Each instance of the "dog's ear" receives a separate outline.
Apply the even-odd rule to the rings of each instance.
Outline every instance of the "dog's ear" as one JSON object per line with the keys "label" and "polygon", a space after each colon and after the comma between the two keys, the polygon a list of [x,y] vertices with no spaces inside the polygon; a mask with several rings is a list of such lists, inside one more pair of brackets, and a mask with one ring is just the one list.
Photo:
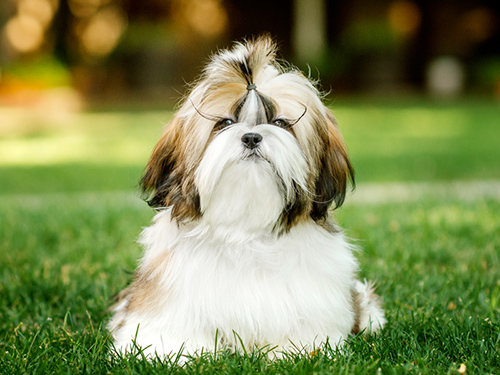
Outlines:
{"label": "dog's ear", "polygon": [[338,128],[335,117],[327,110],[326,124],[327,122],[327,129],[326,140],[319,173],[316,181],[315,192],[315,196],[311,213],[311,217],[315,220],[323,219],[327,216],[329,206],[335,202],[335,208],[340,207],[344,201],[346,193],[347,185],[350,180],[354,188],[354,172],[341,134]]}
{"label": "dog's ear", "polygon": [[194,185],[194,180],[193,173],[189,173],[186,169],[185,141],[185,132],[182,120],[178,116],[169,124],[168,124],[164,133],[154,149],[147,165],[143,176],[140,182],[143,193],[143,197],[151,207],[158,208],[172,206],[172,216],[179,221],[189,218],[194,219],[200,215],[199,196]]}

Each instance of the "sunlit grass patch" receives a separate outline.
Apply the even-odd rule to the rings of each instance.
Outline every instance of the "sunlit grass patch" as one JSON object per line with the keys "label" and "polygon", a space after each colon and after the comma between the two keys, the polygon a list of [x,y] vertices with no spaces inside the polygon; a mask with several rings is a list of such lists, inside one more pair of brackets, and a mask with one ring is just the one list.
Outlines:
{"label": "sunlit grass patch", "polygon": [[150,112],[132,113],[128,112],[80,113],[66,114],[63,118],[53,119],[50,114],[46,116],[4,109],[0,109],[1,114],[5,120],[7,129],[0,139],[0,166],[39,166],[86,163],[105,165],[134,165],[143,164],[147,161],[147,157],[154,145],[154,139],[160,136],[163,127],[171,118],[171,112]]}
{"label": "sunlit grass patch", "polygon": [[399,180],[413,181],[417,180],[484,179],[500,178],[500,148],[497,141],[500,137],[500,128],[497,123],[500,116],[500,106],[496,103],[463,102],[457,105],[434,105],[427,103],[416,103],[407,106],[389,105],[374,105],[366,104],[332,108],[338,119],[358,174],[362,180],[376,181]]}

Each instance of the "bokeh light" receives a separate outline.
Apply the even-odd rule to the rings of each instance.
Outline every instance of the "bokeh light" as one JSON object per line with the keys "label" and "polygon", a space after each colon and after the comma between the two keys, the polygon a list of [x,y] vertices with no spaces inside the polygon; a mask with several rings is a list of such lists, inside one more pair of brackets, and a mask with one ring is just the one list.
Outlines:
{"label": "bokeh light", "polygon": [[404,0],[402,1],[396,1],[389,6],[388,17],[390,26],[395,33],[402,36],[407,36],[415,34],[421,23],[421,13],[418,7],[414,2]]}
{"label": "bokeh light", "polygon": [[31,16],[27,15],[17,15],[17,16],[9,20],[5,27],[5,33],[10,44],[15,50],[21,53],[27,53],[36,51],[41,45],[44,39],[44,30],[42,24],[38,20]]}
{"label": "bokeh light", "polygon": [[53,18],[58,5],[56,1],[53,2],[48,0],[22,0],[18,2],[18,13],[22,15],[28,15],[35,19],[45,28],[49,25]]}
{"label": "bokeh light", "polygon": [[90,17],[96,13],[99,8],[101,4],[101,0],[68,0],[68,4],[71,12],[75,17],[79,18],[83,18]]}
{"label": "bokeh light", "polygon": [[480,7],[467,12],[463,16],[461,22],[462,29],[465,31],[465,35],[473,42],[480,42],[488,38],[493,35],[497,28],[497,23],[494,15],[491,10],[485,7]]}
{"label": "bokeh light", "polygon": [[173,11],[173,16],[177,24],[187,27],[201,35],[207,37],[214,37],[219,35],[226,31],[228,22],[228,16],[222,0],[178,0],[174,2]]}
{"label": "bokeh light", "polygon": [[[318,70],[325,85],[339,91],[353,93],[359,91],[402,92],[410,94],[436,92],[460,93],[481,92],[500,97],[500,12],[494,0],[438,2],[423,2],[415,0],[388,0],[384,1],[356,0],[345,2],[322,0],[286,0],[245,2],[234,0],[0,0],[0,101],[12,92],[12,87],[38,87],[59,87],[60,78],[52,83],[29,72],[29,65],[37,61],[46,72],[52,70],[46,62],[52,60],[63,67],[67,83],[86,96],[116,96],[127,92],[147,92],[163,101],[166,93],[174,92],[196,75],[200,62],[217,49],[229,46],[231,41],[269,32],[279,44],[282,57],[304,69]],[[461,66],[458,71],[449,64],[443,76],[431,72],[442,69],[440,57],[450,57]]]}
{"label": "bokeh light", "polygon": [[82,45],[84,52],[94,57],[100,57],[108,55],[117,45],[127,26],[126,16],[121,9],[115,6],[108,6],[98,11],[86,20],[81,23],[82,27],[77,28],[78,33],[77,35]]}
{"label": "bokeh light", "polygon": [[57,0],[18,0],[16,3],[16,12],[10,20],[6,24],[3,31],[10,46],[15,52],[24,54],[35,52],[41,48],[45,40],[45,34],[52,21],[58,6]]}

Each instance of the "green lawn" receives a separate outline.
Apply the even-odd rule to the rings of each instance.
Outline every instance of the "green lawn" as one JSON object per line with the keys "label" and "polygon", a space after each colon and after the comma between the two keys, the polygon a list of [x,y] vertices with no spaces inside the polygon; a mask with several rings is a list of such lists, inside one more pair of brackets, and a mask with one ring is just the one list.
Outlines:
{"label": "green lawn", "polygon": [[[109,334],[104,327],[113,295],[126,285],[141,253],[135,241],[142,227],[148,225],[153,213],[137,196],[136,183],[164,124],[172,117],[169,111],[133,112],[97,112],[57,117],[0,109],[0,197],[0,374],[101,373],[165,373],[166,364],[148,362],[138,358],[112,362],[107,355],[110,345]],[[346,373],[457,373],[463,363],[469,374],[499,373],[500,366],[500,201],[473,194],[467,201],[455,196],[435,196],[429,192],[410,202],[361,204],[348,201],[336,214],[337,220],[365,251],[359,253],[362,276],[376,281],[387,311],[388,325],[377,337],[354,337],[341,354],[325,348],[316,356],[298,356],[270,363],[262,353],[250,353],[245,356],[220,353],[217,358],[207,355],[188,363],[185,369],[193,373],[236,374],[241,373]],[[441,105],[425,103],[387,104],[337,103],[332,106],[342,128],[356,168],[360,187],[369,182],[453,181],[458,180],[500,180],[500,104],[479,102]],[[181,373],[181,367],[169,366],[170,373]]]}

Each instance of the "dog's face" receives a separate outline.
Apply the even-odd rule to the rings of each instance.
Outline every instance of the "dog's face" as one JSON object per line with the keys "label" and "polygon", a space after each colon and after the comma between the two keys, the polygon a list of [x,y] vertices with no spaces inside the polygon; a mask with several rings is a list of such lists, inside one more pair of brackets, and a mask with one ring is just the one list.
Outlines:
{"label": "dog's face", "polygon": [[275,46],[269,38],[261,38],[215,55],[205,69],[201,78],[184,102],[153,151],[142,181],[143,189],[150,204],[155,207],[172,207],[172,216],[180,223],[202,221],[214,228],[226,228],[229,232],[235,228],[249,232],[267,231],[283,233],[302,220],[312,219],[324,223],[330,205],[340,206],[344,200],[348,179],[353,180],[353,171],[341,136],[333,116],[323,104],[317,90],[309,80],[296,70],[286,70],[275,61]]}

